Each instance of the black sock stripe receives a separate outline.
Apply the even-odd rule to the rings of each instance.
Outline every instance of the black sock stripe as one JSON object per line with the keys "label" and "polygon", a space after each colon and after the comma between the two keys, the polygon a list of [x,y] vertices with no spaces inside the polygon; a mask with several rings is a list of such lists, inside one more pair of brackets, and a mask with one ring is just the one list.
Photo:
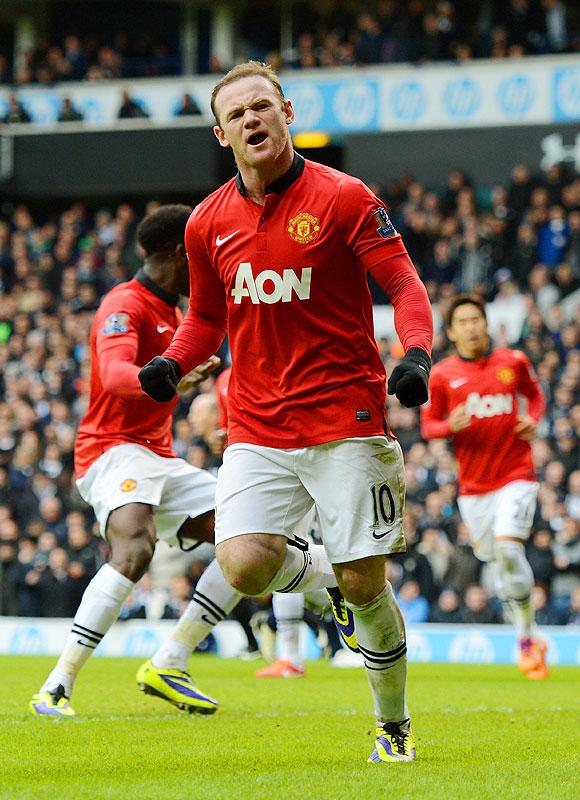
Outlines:
{"label": "black sock stripe", "polygon": [[379,658],[394,655],[400,650],[406,648],[406,642],[405,640],[390,651],[373,651],[364,647],[359,642],[358,644],[359,648],[364,655],[374,656]]}
{"label": "black sock stripe", "polygon": [[531,595],[529,594],[522,598],[510,598],[512,601],[516,603],[521,605],[526,604],[531,602]]}
{"label": "black sock stripe", "polygon": [[[371,669],[377,670],[389,668],[392,664],[400,659],[406,655],[406,650],[398,655],[389,659],[382,660],[374,659],[368,659],[367,657],[363,657],[365,666]],[[369,661],[379,666],[371,666],[368,662]]]}
{"label": "black sock stripe", "polygon": [[82,631],[92,635],[97,638],[102,639],[105,634],[93,630],[81,625],[75,621],[73,621],[73,628],[78,628]]}
{"label": "black sock stripe", "polygon": [[304,563],[303,567],[294,579],[285,587],[280,589],[274,590],[281,593],[292,591],[301,581],[307,569],[309,562],[309,558],[308,553],[303,551]]}
{"label": "black sock stripe", "polygon": [[210,606],[215,610],[216,616],[220,616],[224,619],[227,615],[226,612],[213,601],[213,600],[202,593],[195,589],[193,596],[193,600],[197,601],[199,597],[206,602]]}
{"label": "black sock stripe", "polygon": [[73,635],[84,637],[83,638],[93,642],[97,645],[102,641],[102,637],[98,638],[85,633],[82,631],[75,630],[74,626],[71,631]]}
{"label": "black sock stripe", "polygon": [[216,623],[223,620],[223,616],[217,614],[215,610],[205,603],[204,601],[194,597],[194,601],[208,612],[211,616],[215,618]]}
{"label": "black sock stripe", "polygon": [[92,646],[92,645],[86,643],[80,640],[77,640],[77,643],[89,649],[95,650],[97,646],[97,645]]}
{"label": "black sock stripe", "polygon": [[303,621],[303,617],[293,617],[289,618],[285,617],[283,618],[279,618],[274,615],[277,623],[282,623],[286,622],[291,623],[298,623]]}
{"label": "black sock stripe", "polygon": [[385,665],[390,664],[405,656],[407,651],[405,646],[401,651],[396,654],[389,657],[383,658],[370,657],[363,653],[363,657],[366,663],[368,660],[374,664]]}
{"label": "black sock stripe", "polygon": [[385,671],[391,668],[392,665],[377,666],[373,666],[369,665],[365,660],[364,663],[364,667],[369,670],[374,671]]}

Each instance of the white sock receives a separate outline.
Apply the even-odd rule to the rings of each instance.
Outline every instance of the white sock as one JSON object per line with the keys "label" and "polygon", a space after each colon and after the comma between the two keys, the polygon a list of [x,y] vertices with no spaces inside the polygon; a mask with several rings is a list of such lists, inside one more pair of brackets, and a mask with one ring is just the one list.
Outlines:
{"label": "white sock", "polygon": [[75,678],[84,664],[112,625],[118,618],[122,604],[136,585],[108,564],[104,564],[92,579],[84,593],[79,607],[74,618],[72,628],[58,662],[42,686],[41,690],[52,690],[62,683],[67,697],[71,696]]}
{"label": "white sock", "polygon": [[533,636],[536,632],[531,594],[534,582],[533,572],[526,557],[523,543],[509,540],[505,541],[499,541],[495,542],[496,564],[498,572],[499,594],[501,601],[509,603],[512,618],[518,638],[527,638]]}
{"label": "white sock", "polygon": [[405,629],[402,615],[394,597],[391,585],[387,582],[385,589],[368,604],[362,606],[346,605],[353,611],[358,644],[364,659],[364,663],[374,703],[375,713],[378,725],[390,722],[401,722],[410,718],[406,700],[406,686],[407,664]]}
{"label": "white sock", "polygon": [[284,563],[264,592],[303,593],[318,589],[337,586],[336,578],[323,546],[304,543],[299,543],[289,539]]}
{"label": "white sock", "polygon": [[299,593],[274,593],[272,600],[273,611],[276,622],[276,631],[277,647],[280,659],[290,662],[296,666],[301,666],[303,662],[300,652],[300,626],[303,620],[304,606],[304,595]]}
{"label": "white sock", "polygon": [[205,638],[217,623],[226,618],[243,596],[228,584],[215,558],[205,570],[197,584],[191,601],[176,625],[169,639],[161,645],[151,660],[155,668],[186,670],[189,657],[198,644]]}

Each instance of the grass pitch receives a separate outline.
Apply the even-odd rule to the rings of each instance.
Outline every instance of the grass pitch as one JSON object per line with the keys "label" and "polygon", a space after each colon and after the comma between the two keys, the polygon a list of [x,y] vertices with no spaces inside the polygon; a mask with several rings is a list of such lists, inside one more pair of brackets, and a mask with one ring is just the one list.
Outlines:
{"label": "grass pitch", "polygon": [[547,798],[558,800],[577,798],[580,703],[578,668],[555,668],[549,681],[537,683],[523,678],[514,667],[411,664],[409,690],[418,755],[417,763],[379,766],[365,763],[374,743],[370,697],[362,670],[336,670],[320,662],[309,663],[305,680],[257,680],[252,677],[257,664],[201,656],[191,660],[192,673],[200,686],[223,704],[214,717],[191,717],[137,690],[134,678],[140,660],[95,658],[86,665],[74,694],[75,719],[34,718],[27,710],[28,701],[54,663],[54,657],[0,657],[0,796],[3,800],[86,799],[141,800],[291,800],[456,799],[490,800]]}

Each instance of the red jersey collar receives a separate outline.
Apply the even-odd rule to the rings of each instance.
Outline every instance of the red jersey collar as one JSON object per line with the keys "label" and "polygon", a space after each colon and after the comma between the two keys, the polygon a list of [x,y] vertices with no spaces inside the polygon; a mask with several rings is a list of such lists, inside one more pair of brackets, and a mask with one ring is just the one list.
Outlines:
{"label": "red jersey collar", "polygon": [[[273,193],[280,193],[293,184],[302,174],[305,164],[305,159],[295,151],[292,163],[288,171],[282,176],[266,187],[266,194]],[[247,192],[239,171],[238,171],[235,179],[237,188],[241,195],[245,197]]]}
{"label": "red jersey collar", "polygon": [[178,296],[170,293],[161,288],[152,280],[148,277],[142,268],[135,274],[134,279],[136,280],[153,294],[166,303],[171,306],[176,306],[178,302]]}

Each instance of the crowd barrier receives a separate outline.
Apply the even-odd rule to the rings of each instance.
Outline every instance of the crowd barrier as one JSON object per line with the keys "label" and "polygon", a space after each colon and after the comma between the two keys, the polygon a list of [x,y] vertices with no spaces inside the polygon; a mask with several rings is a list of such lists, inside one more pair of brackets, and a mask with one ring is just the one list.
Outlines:
{"label": "crowd barrier", "polygon": [[[504,664],[516,662],[517,645],[512,627],[497,625],[463,625],[417,624],[408,626],[408,650],[410,662],[429,662],[489,664]],[[59,655],[70,629],[71,621],[67,619],[47,619],[4,617],[0,619],[0,655]],[[145,658],[150,656],[164,639],[169,635],[176,622],[167,620],[156,621],[132,620],[115,624],[94,653],[98,656],[128,656]],[[576,626],[541,628],[541,634],[549,643],[549,661],[551,665],[580,665],[580,628]],[[217,626],[214,633],[217,644],[217,655],[227,658],[237,657],[247,643],[241,628],[236,621],[224,621]],[[301,634],[301,647],[306,659],[320,658],[321,651],[311,630],[303,624]]]}

